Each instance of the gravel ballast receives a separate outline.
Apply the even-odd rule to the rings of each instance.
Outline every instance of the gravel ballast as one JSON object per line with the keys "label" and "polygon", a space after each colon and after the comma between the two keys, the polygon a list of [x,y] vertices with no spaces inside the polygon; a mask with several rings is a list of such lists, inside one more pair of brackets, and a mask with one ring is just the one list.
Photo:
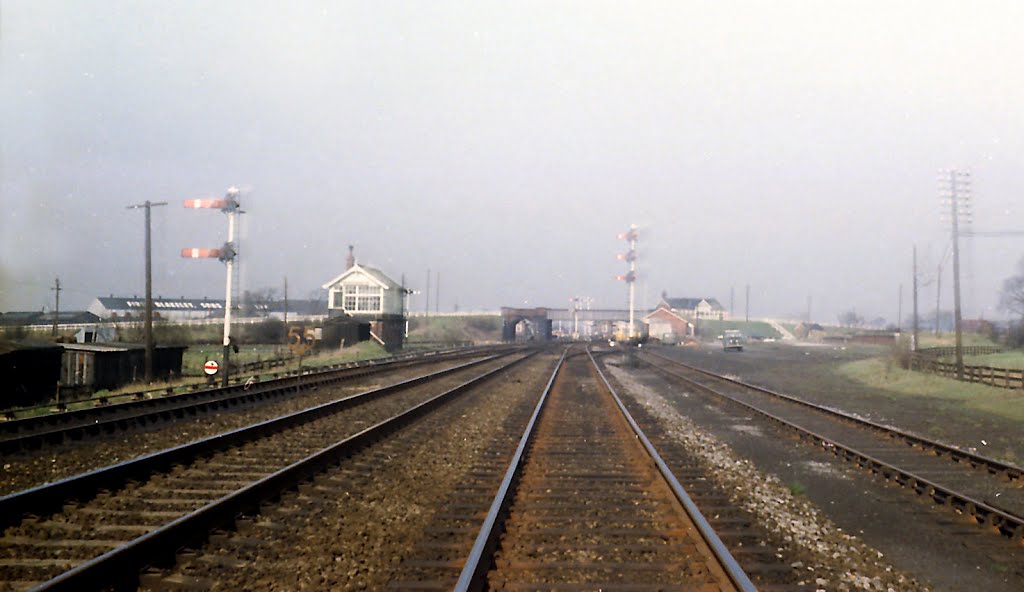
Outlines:
{"label": "gravel ballast", "polygon": [[883,554],[865,544],[856,537],[839,529],[808,501],[797,497],[774,476],[761,473],[750,461],[738,457],[727,446],[680,414],[663,396],[636,380],[624,369],[608,366],[614,377],[638,403],[661,422],[667,434],[684,445],[707,466],[708,475],[731,500],[758,518],[761,523],[784,542],[780,551],[797,558],[792,567],[807,570],[806,583],[815,585],[821,590],[883,590],[887,592],[924,591],[929,588],[908,575],[901,573],[885,560]]}

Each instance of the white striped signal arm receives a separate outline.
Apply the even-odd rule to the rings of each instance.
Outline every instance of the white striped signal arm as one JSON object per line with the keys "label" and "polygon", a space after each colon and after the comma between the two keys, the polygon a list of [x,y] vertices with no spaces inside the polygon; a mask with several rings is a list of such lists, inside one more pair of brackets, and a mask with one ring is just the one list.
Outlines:
{"label": "white striped signal arm", "polygon": [[183,248],[180,255],[184,258],[220,258],[222,254],[222,250],[217,248],[210,249],[208,248]]}
{"label": "white striped signal arm", "polygon": [[223,209],[228,206],[228,201],[223,199],[217,199],[202,198],[198,199],[190,199],[184,200],[184,207],[194,209]]}

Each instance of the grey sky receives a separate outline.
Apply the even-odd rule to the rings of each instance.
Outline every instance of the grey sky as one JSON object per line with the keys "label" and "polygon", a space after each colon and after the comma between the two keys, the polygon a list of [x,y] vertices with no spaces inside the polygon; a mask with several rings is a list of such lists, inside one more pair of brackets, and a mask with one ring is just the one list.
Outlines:
{"label": "grey sky", "polygon": [[[865,316],[895,319],[898,285],[904,283],[904,313],[910,312],[910,248],[917,242],[922,266],[932,271],[947,241],[940,224],[936,179],[939,168],[970,167],[974,176],[976,230],[1024,229],[1024,79],[1019,74],[1024,4],[1017,2],[359,2],[157,2],[0,0],[0,311],[51,306],[53,277],[62,278],[62,307],[84,308],[96,295],[143,293],[142,214],[123,207],[146,199],[172,202],[154,212],[155,293],[223,297],[223,266],[215,261],[181,260],[181,247],[217,246],[226,239],[225,216],[212,211],[185,211],[183,198],[220,196],[229,185],[252,186],[245,197],[244,286],[277,288],[287,274],[292,296],[304,296],[343,270],[346,244],[355,244],[359,258],[422,290],[428,268],[441,272],[441,310],[528,304],[561,307],[574,295],[592,296],[599,307],[624,307],[626,288],[612,279],[626,268],[614,258],[625,246],[614,236],[635,222],[641,226],[641,304],[653,305],[662,289],[675,296],[715,296],[727,306],[732,285],[740,313],[744,284],[752,285],[752,314],[797,315],[813,295],[815,318],[829,322],[851,306]],[[966,316],[999,317],[997,288],[1024,251],[1023,237],[964,241]],[[934,285],[922,289],[922,307],[934,307]]]}

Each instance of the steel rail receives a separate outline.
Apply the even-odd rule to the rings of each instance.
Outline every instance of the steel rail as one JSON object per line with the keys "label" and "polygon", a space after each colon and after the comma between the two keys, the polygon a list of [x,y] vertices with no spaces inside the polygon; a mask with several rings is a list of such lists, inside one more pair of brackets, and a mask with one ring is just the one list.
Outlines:
{"label": "steel rail", "polygon": [[48,443],[54,444],[126,428],[131,425],[160,418],[179,417],[198,414],[207,410],[231,406],[299,391],[305,388],[344,381],[411,364],[425,363],[441,359],[456,359],[484,353],[483,351],[462,352],[452,355],[424,356],[391,360],[384,362],[364,361],[357,365],[274,379],[257,383],[202,390],[161,397],[9,421],[0,423],[0,431],[16,435],[0,439],[0,454],[8,454],[23,450],[37,449]]}
{"label": "steel rail", "polygon": [[454,589],[457,592],[464,592],[483,589],[489,564],[483,560],[490,557],[497,545],[512,497],[512,493],[521,474],[526,450],[538,419],[544,408],[558,372],[562,367],[570,348],[566,347],[557,363],[526,427],[478,535],[464,565]]}
{"label": "steel rail", "polygon": [[110,587],[113,579],[127,579],[137,581],[138,573],[143,567],[171,557],[180,547],[203,544],[212,529],[233,523],[239,514],[258,511],[260,503],[274,498],[321,473],[341,460],[375,441],[388,436],[416,419],[425,415],[473,387],[532,356],[532,353],[473,378],[403,412],[376,424],[221,498],[37,586],[33,591],[72,591],[104,589]]}
{"label": "steel rail", "polygon": [[700,534],[718,559],[732,583],[739,589],[745,592],[756,592],[756,588],[752,582],[690,497],[625,406],[594,358],[590,355],[590,360],[602,381],[611,394],[618,408],[631,427],[637,438],[654,461],[661,475],[668,483],[677,499],[681,503]]}
{"label": "steel rail", "polygon": [[[853,462],[903,486],[911,488],[919,495],[927,495],[939,505],[949,505],[956,511],[969,514],[980,525],[993,527],[1002,535],[1017,541],[1024,539],[1024,518],[1013,513],[944,486],[811,430],[713,388],[655,366],[656,368],[697,387],[727,399],[749,410],[753,411],[797,432],[802,437],[808,437],[829,449],[836,455]],[[715,375],[699,369],[694,369],[706,374]],[[724,381],[736,382],[723,377]]]}
{"label": "steel rail", "polygon": [[[522,473],[526,451],[533,436],[538,419],[543,411],[556,377],[562,367],[570,348],[566,348],[547,385],[525,429],[519,444],[467,559],[454,590],[460,592],[483,590],[486,586],[486,576],[490,565],[485,559],[490,558],[498,543],[514,492],[514,488]],[[589,348],[586,354],[611,394],[618,408],[670,487],[734,586],[745,592],[755,592],[756,588],[722,542],[633,419],[601,371]]]}
{"label": "steel rail", "polygon": [[[133,391],[88,396],[80,398],[65,398],[61,397],[59,401],[25,407],[9,408],[3,410],[7,421],[15,421],[49,415],[57,417],[67,412],[67,406],[91,404],[95,406],[106,406],[116,400],[127,402],[166,397],[176,394],[184,394],[199,391],[215,390],[222,387],[212,387],[210,381],[196,381],[178,385],[150,388]],[[269,376],[274,379],[282,377],[298,376],[313,368],[309,367],[290,370],[264,370],[260,365],[271,364],[269,368],[283,367],[288,362],[297,358],[277,358],[240,364],[234,368],[235,376],[231,377],[231,385],[244,385],[247,375],[257,379]],[[426,352],[418,352],[351,362],[343,362],[315,367],[318,371],[326,371],[352,368],[383,363],[410,361],[422,356]],[[204,375],[190,375],[180,374],[180,378],[199,378]],[[0,431],[4,431],[4,426],[0,423]]]}
{"label": "steel rail", "polygon": [[[175,394],[172,388],[111,395],[67,402],[77,404],[93,402],[95,406],[73,410],[48,413],[0,421],[0,434],[6,435],[38,431],[52,425],[84,423],[91,421],[93,416],[100,416],[135,407],[146,408],[150,407],[173,406],[180,400],[214,398],[245,388],[244,382],[226,387],[200,388],[207,386],[199,384],[187,385],[188,391]],[[371,372],[381,368],[388,368],[419,363],[431,359],[463,357],[477,353],[467,348],[460,350],[440,350],[331,365],[319,368],[305,368],[300,372],[292,371],[281,376],[271,373],[271,379],[260,381],[264,383],[299,378],[310,375],[366,370]],[[124,398],[125,402],[108,404],[101,401]],[[52,408],[52,404],[33,408],[37,409]],[[489,348],[479,348],[485,351]],[[156,394],[161,396],[148,396]]]}
{"label": "steel rail", "polygon": [[0,528],[16,523],[26,514],[41,515],[59,510],[67,500],[89,500],[101,490],[113,489],[130,480],[146,480],[152,473],[167,470],[176,464],[188,463],[201,456],[236,445],[247,442],[336,413],[360,404],[371,398],[397,391],[484,363],[494,358],[486,358],[411,379],[377,389],[366,391],[275,418],[156,452],[133,459],[0,497]]}
{"label": "steel rail", "polygon": [[870,421],[845,412],[809,402],[788,394],[782,393],[737,379],[729,378],[653,352],[643,353],[711,377],[717,380],[734,384],[830,415],[837,417],[884,434],[897,436],[912,444],[933,449],[938,453],[947,455],[956,462],[967,461],[973,466],[982,466],[991,474],[1001,474],[1011,481],[1024,481],[1024,467],[1015,465],[968,451],[951,445],[936,441],[895,428]]}

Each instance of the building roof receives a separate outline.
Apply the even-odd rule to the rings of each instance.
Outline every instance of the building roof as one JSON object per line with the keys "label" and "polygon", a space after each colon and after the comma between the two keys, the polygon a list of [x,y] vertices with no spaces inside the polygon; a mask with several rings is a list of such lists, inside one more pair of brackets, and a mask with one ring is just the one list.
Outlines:
{"label": "building roof", "polygon": [[37,351],[47,351],[62,350],[62,344],[33,340],[22,340],[16,341],[0,339],[0,355],[4,355],[13,352],[26,350]]}
{"label": "building roof", "polygon": [[324,284],[321,288],[329,289],[341,282],[348,277],[355,274],[360,274],[366,277],[384,289],[389,289],[404,290],[403,286],[399,284],[390,278],[379,269],[369,266],[356,263],[350,268],[340,275]]}
{"label": "building roof", "polygon": [[688,320],[675,313],[673,310],[665,308],[657,308],[642,318],[646,321],[656,316],[661,316],[668,315],[685,323],[688,325],[693,325]]}
{"label": "building roof", "polygon": [[[71,351],[79,351],[100,353],[132,351],[145,349],[145,345],[137,343],[113,342],[105,343],[68,343],[60,344],[63,349]],[[153,346],[155,350],[170,350],[187,349],[188,346],[182,345],[157,344]]]}
{"label": "building roof", "polygon": [[[174,299],[162,298],[154,298],[154,312],[171,311],[206,313],[213,315],[222,315],[225,304],[224,300],[178,298]],[[145,312],[145,297],[97,297],[97,301],[106,311],[119,312]],[[289,313],[299,315],[321,315],[327,312],[326,301],[320,300],[288,299],[287,309]],[[283,313],[285,306],[284,300],[278,300],[255,302],[247,302],[241,297],[232,304],[234,309],[249,309],[263,313]],[[63,311],[60,316],[65,317]]]}
{"label": "building roof", "polygon": [[[287,303],[287,310],[289,314],[302,315],[323,315],[327,314],[327,302],[324,300],[295,300],[289,299]],[[243,302],[239,305],[244,309],[249,308],[254,311],[265,314],[278,313],[283,313],[285,310],[285,303],[282,299],[273,301],[257,302]]]}
{"label": "building roof", "polygon": [[721,304],[714,298],[673,298],[663,297],[663,301],[671,308],[677,310],[694,310],[703,301],[708,303],[713,310],[724,310]]}
{"label": "building roof", "polygon": [[[153,305],[154,311],[166,310],[199,311],[219,311],[224,309],[225,300],[217,300],[186,298],[164,298],[158,297],[153,299]],[[97,300],[103,308],[113,311],[145,311],[145,297],[110,297],[98,297]]]}
{"label": "building roof", "polygon": [[121,345],[88,343],[76,343],[72,344],[64,344],[64,349],[71,351],[81,351],[101,353],[110,352],[120,352],[138,348]]}

